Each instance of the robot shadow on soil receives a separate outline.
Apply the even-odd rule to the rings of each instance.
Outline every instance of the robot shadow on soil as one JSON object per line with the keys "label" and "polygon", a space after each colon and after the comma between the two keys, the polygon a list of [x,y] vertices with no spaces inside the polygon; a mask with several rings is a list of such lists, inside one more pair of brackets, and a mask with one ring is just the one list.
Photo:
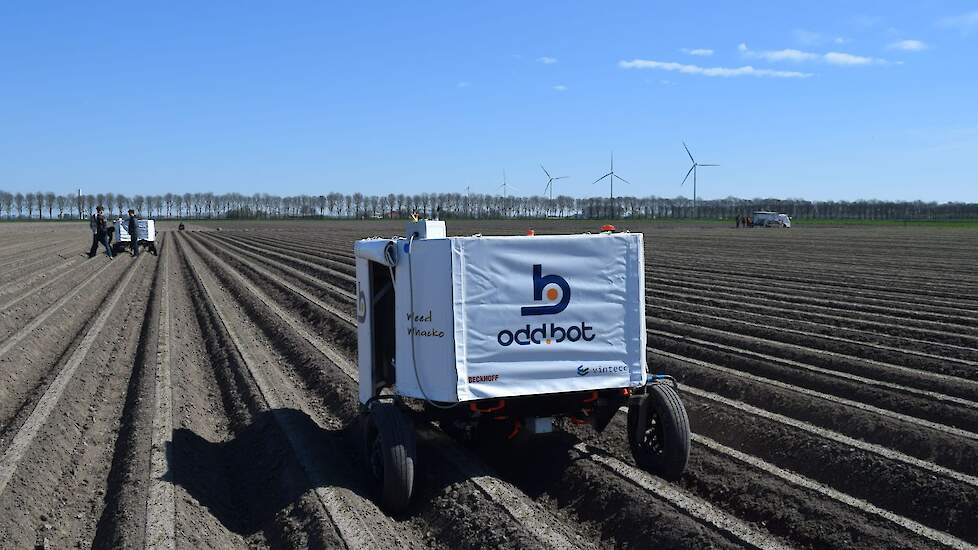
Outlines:
{"label": "robot shadow on soil", "polygon": [[407,507],[414,489],[416,450],[413,418],[437,421],[448,433],[473,436],[482,444],[551,432],[557,417],[603,430],[622,406],[626,406],[629,443],[637,465],[667,479],[677,479],[686,467],[690,443],[689,422],[674,381],[670,376],[648,374],[646,361],[644,259],[643,236],[635,232],[545,236],[495,236],[447,237],[444,222],[425,220],[407,223],[407,237],[364,239],[356,243],[359,396],[367,465],[384,510],[395,513]]}

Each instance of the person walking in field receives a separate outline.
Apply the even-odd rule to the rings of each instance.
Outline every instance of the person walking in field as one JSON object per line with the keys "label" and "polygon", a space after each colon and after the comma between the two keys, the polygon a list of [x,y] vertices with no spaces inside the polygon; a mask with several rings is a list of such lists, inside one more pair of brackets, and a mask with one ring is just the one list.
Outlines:
{"label": "person walking in field", "polygon": [[741,216],[738,215],[736,218],[736,228],[740,228],[741,226]]}
{"label": "person walking in field", "polygon": [[93,257],[97,254],[98,243],[104,245],[108,257],[113,259],[112,251],[108,241],[107,222],[104,213],[104,209],[100,204],[96,209],[96,213],[92,215],[90,223],[93,231],[93,242],[89,254],[89,258]]}
{"label": "person walking in field", "polygon": [[97,212],[90,213],[89,222],[90,228],[92,235],[92,242],[90,250],[87,257],[91,258],[94,257],[99,243],[97,233],[97,224],[96,220]]}
{"label": "person walking in field", "polygon": [[133,208],[128,211],[129,216],[127,220],[127,230],[130,236],[131,255],[134,257],[138,256],[139,252],[138,243],[139,242],[138,235],[138,219]]}

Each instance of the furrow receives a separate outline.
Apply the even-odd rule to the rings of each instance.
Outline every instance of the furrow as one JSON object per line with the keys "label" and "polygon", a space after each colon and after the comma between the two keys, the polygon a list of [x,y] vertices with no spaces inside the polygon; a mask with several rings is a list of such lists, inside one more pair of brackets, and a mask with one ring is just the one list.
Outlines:
{"label": "furrow", "polygon": [[838,443],[865,451],[927,471],[933,474],[952,479],[978,488],[978,477],[966,474],[875,444],[866,442],[817,426],[725,397],[689,384],[683,384],[683,391],[708,400],[722,404],[753,416],[762,417],[784,425],[789,426]]}
{"label": "furrow", "polygon": [[[814,339],[840,342],[865,348],[876,349],[907,355],[925,357],[925,358],[965,365],[972,367],[978,367],[978,362],[955,357],[949,357],[921,351],[849,339],[845,338],[784,327],[778,327],[745,321],[733,318],[701,313],[649,303],[647,308],[671,312],[683,315],[689,315],[700,318],[706,318],[740,325],[757,327],[769,330],[776,330],[780,332],[789,333]],[[938,344],[931,342],[926,343],[930,345],[944,346],[946,344]]]}
{"label": "furrow", "polygon": [[894,383],[810,365],[796,361],[717,343],[655,329],[647,329],[647,333],[694,344],[713,349],[737,354],[746,357],[754,358],[782,365],[791,369],[797,369],[825,375],[859,384],[878,387],[915,396],[954,404],[973,409],[978,409],[978,403],[962,398],[947,395],[937,392],[909,387]]}
{"label": "furrow", "polygon": [[978,434],[965,430],[914,417],[844,398],[812,390],[802,387],[758,376],[664,351],[656,349],[649,349],[650,353],[697,365],[704,368],[753,382],[787,390],[811,397],[836,403],[924,428],[946,433],[972,441],[978,441]]}
{"label": "furrow", "polygon": [[767,346],[773,346],[806,354],[857,363],[861,366],[872,367],[878,370],[880,376],[885,376],[890,373],[895,373],[906,379],[918,379],[927,380],[929,385],[938,384],[947,391],[957,391],[959,396],[963,394],[978,396],[978,381],[951,375],[922,370],[832,351],[807,347],[796,344],[704,326],[673,320],[666,320],[669,324],[685,327],[689,330],[695,330],[719,337],[730,338]]}
{"label": "furrow", "polygon": [[702,435],[692,434],[692,441],[714,451],[728,456],[791,484],[807,489],[866,513],[878,516],[916,534],[927,538],[946,547],[964,550],[973,550],[978,547],[944,532],[926,526],[920,523],[876,506],[836,490],[826,485],[781,468],[753,456],[733,449]]}
{"label": "furrow", "polygon": [[171,317],[169,293],[169,251],[164,252],[160,243],[162,255],[162,280],[161,284],[158,337],[155,380],[155,406],[152,428],[152,440],[150,452],[149,489],[147,497],[144,548],[152,550],[172,550],[175,546],[175,507],[172,451],[173,437],[172,390],[170,356],[170,329]]}
{"label": "furrow", "polygon": [[646,472],[637,469],[584,443],[579,443],[573,448],[585,457],[600,464],[616,474],[666,500],[671,504],[689,514],[702,522],[710,525],[734,538],[744,546],[766,550],[781,550],[789,547],[767,533],[756,529],[745,522],[718,509],[713,505],[678,488]]}

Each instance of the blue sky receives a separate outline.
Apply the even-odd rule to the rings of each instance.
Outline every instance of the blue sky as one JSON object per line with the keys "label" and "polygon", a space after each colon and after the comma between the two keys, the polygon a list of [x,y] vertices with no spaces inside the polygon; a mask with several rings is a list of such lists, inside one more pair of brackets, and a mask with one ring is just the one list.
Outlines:
{"label": "blue sky", "polygon": [[519,194],[541,194],[546,182],[538,164],[568,178],[557,190],[576,196],[607,193],[607,188],[590,183],[607,171],[609,153],[615,151],[616,171],[631,182],[620,193],[674,197],[692,191],[679,185],[689,165],[681,144],[685,138],[699,161],[723,165],[700,171],[699,195],[706,198],[767,196],[849,200],[862,198],[978,201],[975,161],[978,153],[978,3],[974,2],[836,2],[596,3],[575,2],[267,3],[85,3],[7,2],[0,5],[0,188],[12,191],[114,191],[129,194],[196,190],[319,194],[333,190],[346,192],[497,191],[504,170]]}

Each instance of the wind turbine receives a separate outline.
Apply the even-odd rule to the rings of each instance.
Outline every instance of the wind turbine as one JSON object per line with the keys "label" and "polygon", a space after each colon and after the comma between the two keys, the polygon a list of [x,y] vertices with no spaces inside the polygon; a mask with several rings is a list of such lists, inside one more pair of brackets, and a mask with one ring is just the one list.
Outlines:
{"label": "wind turbine", "polygon": [[606,174],[594,181],[592,185],[597,183],[607,178],[609,179],[610,189],[610,198],[612,205],[612,211],[616,212],[614,200],[613,185],[616,178],[622,182],[630,184],[627,180],[615,174],[613,164],[613,153],[612,151],[611,156],[610,172]]}
{"label": "wind turbine", "polygon": [[691,172],[694,178],[693,185],[693,198],[694,216],[697,216],[697,194],[696,190],[697,174],[697,167],[713,167],[720,166],[717,164],[705,164],[697,163],[690,152],[687,145],[683,142],[684,147],[692,163],[690,170],[687,173],[681,185],[684,185]]}
{"label": "wind turbine", "polygon": [[507,191],[508,187],[512,187],[512,188],[517,190],[519,189],[514,186],[512,186],[507,183],[505,171],[503,171],[503,183],[499,186],[496,188],[502,188],[503,192],[503,196],[506,197],[508,196]]}
{"label": "wind turbine", "polygon": [[549,196],[551,203],[553,200],[553,182],[560,179],[565,179],[569,176],[561,176],[555,177],[551,176],[549,172],[540,164],[541,168],[545,173],[548,178],[548,181],[544,191],[547,193],[549,189]]}

